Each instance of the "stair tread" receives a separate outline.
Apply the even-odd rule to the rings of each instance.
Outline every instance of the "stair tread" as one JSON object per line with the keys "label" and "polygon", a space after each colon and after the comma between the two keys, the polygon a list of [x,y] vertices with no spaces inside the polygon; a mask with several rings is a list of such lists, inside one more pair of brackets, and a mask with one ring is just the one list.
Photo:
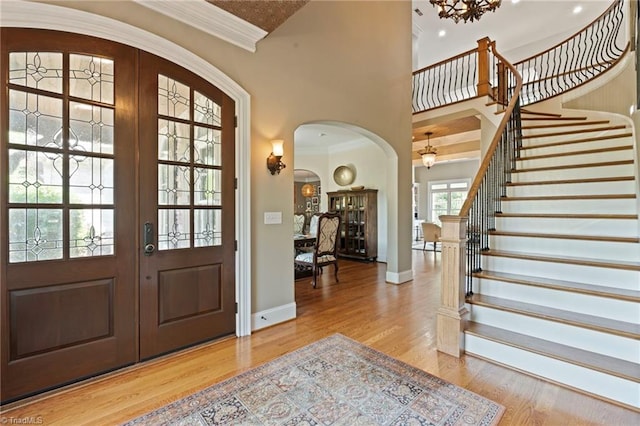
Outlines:
{"label": "stair tread", "polygon": [[569,151],[547,154],[540,155],[524,156],[516,159],[516,161],[523,161],[530,160],[551,158],[571,156],[579,155],[600,154],[609,152],[613,152],[633,149],[633,145],[622,145],[610,147],[576,151]]}
{"label": "stair tread", "polygon": [[626,181],[631,181],[635,180],[635,176],[618,176],[614,177],[591,178],[581,179],[575,179],[553,180],[538,181],[518,182],[509,182],[505,185],[509,187],[518,186],[550,185],[567,184],[595,183],[613,182]]}
{"label": "stair tread", "polygon": [[527,114],[541,116],[556,118],[561,118],[562,116],[561,114],[557,113],[553,113],[529,110],[525,108],[521,108],[521,114]]}
{"label": "stair tread", "polygon": [[469,321],[465,332],[497,342],[563,361],[637,382],[640,382],[640,365],[616,358],[572,347],[558,343],[495,327]]}
{"label": "stair tread", "polygon": [[546,120],[553,121],[568,121],[587,120],[586,116],[577,117],[579,116],[572,117],[566,116],[568,117],[560,116],[545,117],[543,116],[535,116],[533,117],[521,117],[522,122],[523,121],[548,121]]}
{"label": "stair tread", "polygon": [[623,133],[609,134],[593,137],[563,141],[552,142],[530,145],[523,146],[519,149],[523,150],[543,148],[566,145],[589,142],[628,137],[632,136],[632,132],[625,132]]}
{"label": "stair tread", "polygon": [[626,125],[623,124],[619,125],[615,125],[600,127],[567,131],[559,132],[540,133],[534,134],[522,135],[520,139],[542,138],[547,137],[562,136],[583,133],[595,132],[602,131],[617,130],[626,128]]}
{"label": "stair tread", "polygon": [[563,263],[580,265],[607,268],[640,271],[640,262],[624,261],[606,261],[590,258],[554,255],[555,256],[547,256],[518,252],[496,250],[490,249],[491,250],[482,251],[482,255],[504,257],[523,259],[535,261],[558,263]]}
{"label": "stair tread", "polygon": [[510,171],[513,173],[520,173],[538,171],[544,171],[557,170],[570,169],[581,168],[602,167],[608,166],[629,165],[635,162],[632,160],[620,160],[618,161],[613,161],[593,163],[585,163],[562,165],[552,166],[538,167],[521,169],[517,169]]}
{"label": "stair tread", "polygon": [[524,237],[558,239],[570,239],[590,241],[618,242],[621,243],[640,243],[640,238],[636,237],[603,236],[579,234],[558,234],[536,233],[505,231],[496,231],[489,231],[489,235]]}
{"label": "stair tread", "polygon": [[637,194],[588,194],[586,195],[571,195],[537,196],[517,196],[501,197],[501,202],[510,201],[534,200],[538,201],[561,200],[579,200],[602,199],[635,199]]}
{"label": "stair tread", "polygon": [[640,340],[640,324],[636,324],[622,321],[569,311],[507,299],[492,296],[480,295],[475,294],[467,298],[467,303],[488,307],[567,324],[575,326],[622,336],[633,339]]}
{"label": "stair tread", "polygon": [[542,287],[565,291],[570,291],[578,293],[611,298],[629,301],[640,302],[640,291],[590,284],[540,277],[485,270],[473,274],[474,277],[497,280],[512,283]]}
{"label": "stair tread", "polygon": [[622,220],[637,220],[639,215],[631,214],[579,214],[567,213],[567,214],[551,213],[496,213],[496,217],[509,218],[545,218],[568,219],[601,219],[605,220],[609,219]]}
{"label": "stair tread", "polygon": [[549,124],[529,125],[520,127],[523,130],[530,130],[548,128],[570,127],[577,126],[600,125],[607,124],[611,121],[608,120],[598,120],[594,121],[586,121],[571,123],[564,123],[566,122],[559,123]]}

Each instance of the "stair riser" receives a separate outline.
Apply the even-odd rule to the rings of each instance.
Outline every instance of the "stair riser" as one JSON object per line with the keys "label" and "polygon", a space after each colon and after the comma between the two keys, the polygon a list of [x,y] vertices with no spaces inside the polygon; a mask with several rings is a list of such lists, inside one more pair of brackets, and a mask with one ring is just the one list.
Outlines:
{"label": "stair riser", "polygon": [[535,261],[494,256],[482,256],[482,269],[487,270],[561,280],[571,281],[630,290],[640,290],[640,272],[636,271],[559,263]]}
{"label": "stair riser", "polygon": [[586,199],[568,200],[564,199],[556,200],[528,200],[504,201],[501,203],[502,213],[561,213],[608,214],[613,212],[617,214],[637,214],[637,200],[633,198],[618,198],[616,199]]}
{"label": "stair riser", "polygon": [[[551,136],[543,136],[546,134],[568,132],[578,130],[577,128],[573,129],[564,128],[558,128],[556,129],[547,129],[525,130],[524,129],[522,142],[523,146],[532,146],[560,142],[566,142],[584,139],[587,138],[601,138],[616,134],[624,133],[630,131],[627,129],[618,129],[580,132]],[[594,130],[594,125],[589,128],[583,128],[583,130]],[[604,126],[596,126],[600,128]]]}
{"label": "stair riser", "polygon": [[617,358],[636,363],[640,360],[640,341],[625,337],[603,332],[519,314],[477,305],[470,305],[470,320],[478,323],[492,326],[537,338]]}
{"label": "stair riser", "polygon": [[594,167],[582,167],[563,169],[551,170],[531,171],[512,173],[512,182],[531,182],[549,180],[584,179],[595,178],[605,178],[625,176],[630,176],[634,175],[634,169],[633,164],[625,164],[623,165],[602,166]]}
{"label": "stair riser", "polygon": [[513,186],[507,186],[507,197],[538,196],[575,195],[591,195],[614,194],[633,194],[636,188],[634,181],[629,180],[627,181],[589,182],[585,183],[559,183],[539,185]]}
{"label": "stair riser", "polygon": [[595,241],[548,238],[539,238],[504,236],[498,236],[492,235],[490,238],[490,247],[496,250],[518,252],[535,255],[554,256],[552,255],[579,257],[596,260],[629,261],[637,262],[640,257],[640,244],[636,243],[623,243],[604,241]]}
{"label": "stair riser", "polygon": [[632,149],[628,149],[624,150],[610,151],[605,152],[586,154],[578,154],[544,158],[532,159],[523,159],[516,162],[516,169],[522,169],[555,166],[560,166],[580,164],[596,164],[601,162],[620,161],[633,159],[633,153]]}
{"label": "stair riser", "polygon": [[483,278],[477,278],[474,293],[490,296],[543,306],[627,322],[633,319],[640,319],[640,303],[592,295],[576,293],[568,291],[518,284]]}
{"label": "stair riser", "polygon": [[634,407],[640,408],[640,385],[636,383],[553,359],[483,339],[467,334],[465,338],[465,349],[467,353],[473,354],[517,369],[538,376],[560,383]]}
{"label": "stair riser", "polygon": [[582,219],[560,218],[540,218],[518,217],[496,217],[496,229],[500,231],[511,232],[543,232],[551,234],[601,235],[627,237],[638,236],[638,219]]}
{"label": "stair riser", "polygon": [[529,143],[522,145],[526,149],[521,150],[521,157],[556,154],[571,151],[575,151],[595,149],[606,149],[616,147],[633,145],[630,137],[625,137],[623,138],[607,139],[583,142],[578,142],[567,145],[537,146]]}

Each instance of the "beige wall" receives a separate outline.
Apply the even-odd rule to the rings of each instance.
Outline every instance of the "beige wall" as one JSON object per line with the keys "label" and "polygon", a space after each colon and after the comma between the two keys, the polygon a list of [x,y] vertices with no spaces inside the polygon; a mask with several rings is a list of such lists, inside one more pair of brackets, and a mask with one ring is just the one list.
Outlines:
{"label": "beige wall", "polygon": [[[411,166],[410,153],[411,127],[411,3],[407,1],[335,1],[313,0],[275,31],[258,43],[256,53],[251,53],[145,8],[132,1],[117,2],[93,1],[68,1],[48,2],[91,12],[133,25],[172,41],[202,57],[234,80],[251,95],[251,159],[252,311],[257,312],[292,303],[294,299],[292,258],[282,253],[292,253],[293,167],[288,167],[279,175],[271,176],[264,165],[271,148],[269,140],[276,138],[285,140],[284,162],[293,164],[293,132],[301,124],[321,120],[339,121],[360,127],[375,135],[386,153],[389,176],[388,252],[388,274],[406,277],[411,271],[410,233],[411,211]],[[263,225],[264,211],[283,211],[283,225]]]}

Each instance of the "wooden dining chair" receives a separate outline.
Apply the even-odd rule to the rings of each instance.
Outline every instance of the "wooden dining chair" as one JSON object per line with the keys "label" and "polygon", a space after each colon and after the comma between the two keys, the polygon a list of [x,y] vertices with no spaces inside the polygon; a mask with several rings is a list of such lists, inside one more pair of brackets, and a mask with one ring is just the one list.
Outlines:
{"label": "wooden dining chair", "polygon": [[295,263],[300,266],[311,267],[312,273],[312,285],[316,289],[318,272],[323,266],[333,265],[334,269],[334,276],[337,283],[338,281],[338,261],[337,257],[338,235],[340,229],[341,217],[338,213],[325,213],[318,216],[318,220],[316,234],[316,242],[313,251],[298,254],[295,259]]}

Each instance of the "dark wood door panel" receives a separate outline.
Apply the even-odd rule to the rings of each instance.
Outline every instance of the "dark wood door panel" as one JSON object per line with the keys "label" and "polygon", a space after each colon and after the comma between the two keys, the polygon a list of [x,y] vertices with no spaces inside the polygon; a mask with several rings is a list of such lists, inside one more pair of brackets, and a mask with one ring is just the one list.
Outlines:
{"label": "dark wood door panel", "polygon": [[[96,38],[45,30],[1,28],[1,68],[0,127],[12,131],[0,134],[0,168],[5,172],[10,153],[20,153],[26,160],[31,155],[38,156],[38,166],[23,165],[24,170],[35,166],[37,173],[25,174],[24,183],[33,192],[40,184],[51,185],[40,168],[50,160],[49,171],[59,173],[53,189],[62,196],[50,198],[45,191],[34,197],[11,198],[9,189],[19,187],[21,170],[14,167],[7,173],[0,173],[0,256],[1,368],[0,399],[6,401],[129,364],[137,360],[137,332],[135,316],[137,312],[137,269],[136,182],[136,124],[135,119],[137,50],[124,45]],[[54,238],[26,223],[30,230],[22,244],[26,247],[47,240],[61,249],[53,260],[10,258],[10,235],[15,234],[9,211],[56,210],[61,232]],[[59,130],[51,141],[43,137],[44,142],[30,142],[28,138],[9,138],[9,134],[21,130],[16,118],[38,125],[51,125],[54,119]],[[29,106],[33,111],[23,112],[10,105],[13,100],[6,95],[9,91],[63,106],[54,118],[38,123],[48,105],[40,103]],[[30,75],[27,69],[32,69],[35,80],[59,79],[61,84],[40,86],[26,82],[27,77],[13,81],[8,72],[9,66],[17,67],[10,75]],[[93,245],[81,253],[84,236],[102,248],[101,238],[110,241],[108,249],[93,251]],[[85,68],[92,69],[93,79],[78,81],[80,73],[70,72],[72,65],[76,71]],[[105,214],[113,218],[111,230],[103,231]],[[110,98],[101,97],[106,86],[114,95]],[[63,58],[58,62],[45,62],[53,57]],[[102,81],[109,81],[113,77],[112,82],[98,88]],[[17,61],[9,61],[12,51]],[[77,92],[82,84],[86,93]]]}
{"label": "dark wood door panel", "polygon": [[[140,166],[140,223],[147,223],[153,227],[157,250],[140,258],[140,358],[145,359],[179,348],[233,333],[235,328],[235,104],[230,98],[197,75],[165,60],[143,52],[140,56],[140,98],[149,100],[147,107],[140,111],[140,157],[144,159]],[[202,224],[204,215],[207,223],[197,240],[197,226]],[[201,236],[214,236],[210,240]]]}

